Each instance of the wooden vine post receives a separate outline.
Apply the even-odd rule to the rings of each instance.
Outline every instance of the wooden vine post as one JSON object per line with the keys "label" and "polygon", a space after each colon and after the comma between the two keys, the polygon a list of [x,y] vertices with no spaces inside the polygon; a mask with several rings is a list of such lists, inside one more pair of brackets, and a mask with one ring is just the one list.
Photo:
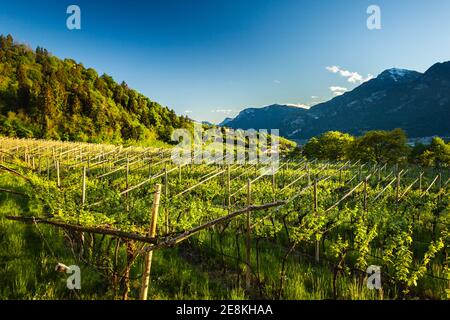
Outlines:
{"label": "wooden vine post", "polygon": [[273,201],[275,201],[275,196],[276,186],[275,169],[276,168],[272,167],[272,189],[273,197]]}
{"label": "wooden vine post", "polygon": [[397,174],[396,191],[396,199],[397,203],[399,201],[400,191],[400,186],[401,172],[398,171],[398,164],[397,167]]}
{"label": "wooden vine post", "polygon": [[165,206],[164,210],[165,218],[165,233],[168,234],[170,230],[169,225],[169,221],[168,202],[169,191],[168,180],[168,175],[167,164],[165,165],[164,174],[164,202]]}
{"label": "wooden vine post", "polygon": [[88,174],[90,177],[90,173],[91,161],[91,156],[89,152],[88,157]]}
{"label": "wooden vine post", "polygon": [[423,172],[420,172],[419,177],[419,192],[422,193],[422,184]]}
{"label": "wooden vine post", "polygon": [[228,163],[227,168],[227,205],[229,211],[231,207],[231,177],[230,166]]}
{"label": "wooden vine post", "polygon": [[55,163],[56,151],[54,146],[52,149],[52,157],[53,163]]}
{"label": "wooden vine post", "polygon": [[60,173],[60,164],[59,160],[56,160],[56,165],[57,181],[57,186],[59,187],[61,186]]}
{"label": "wooden vine post", "polygon": [[[251,246],[251,236],[250,215],[250,211],[247,211],[246,218],[246,227],[247,231],[246,246],[246,290],[249,291],[251,286],[251,272],[250,268],[251,252],[250,248]],[[251,203],[251,182],[250,177],[247,182],[247,207],[250,207]]]}
{"label": "wooden vine post", "polygon": [[[150,278],[151,266],[152,262],[153,250],[146,253],[144,260],[145,261],[144,272],[142,278],[142,283],[140,293],[140,300],[147,300],[149,284],[150,282]],[[161,189],[161,184],[157,184],[154,196],[153,206],[152,211],[151,224],[149,234],[150,239],[156,237],[156,229],[158,213],[160,201]]]}
{"label": "wooden vine post", "polygon": [[317,190],[317,186],[318,180],[317,182],[317,178],[316,176],[314,180],[313,193],[313,199],[314,203],[313,206],[314,212],[317,212],[318,204]]}
{"label": "wooden vine post", "polygon": [[165,196],[167,199],[168,193],[168,173],[167,166],[166,164],[164,171],[164,188]]}
{"label": "wooden vine post", "polygon": [[364,182],[364,202],[363,204],[364,212],[367,212],[368,210],[368,205],[367,200],[368,198],[367,193],[368,177],[365,177]]}
{"label": "wooden vine post", "polygon": [[86,171],[87,169],[85,165],[83,168],[82,185],[82,204],[84,207],[86,200]]}
{"label": "wooden vine post", "polygon": [[307,169],[308,183],[308,187],[311,183],[310,174],[310,168],[308,164],[307,165]]}
{"label": "wooden vine post", "polygon": [[[130,164],[128,156],[127,156],[126,173],[126,188],[128,191],[129,187],[129,171],[130,166],[128,165]],[[129,212],[129,207],[128,194],[127,192],[125,196],[126,202],[126,211]]]}
{"label": "wooden vine post", "polygon": [[[318,181],[317,177],[315,177],[314,182],[313,194],[314,208],[314,213],[316,213],[318,208],[318,204],[317,187]],[[317,263],[319,263],[320,247],[320,241],[316,239],[316,240],[315,259]]]}
{"label": "wooden vine post", "polygon": [[49,160],[50,159],[46,158],[46,165],[47,175],[47,179],[50,179],[50,169]]}

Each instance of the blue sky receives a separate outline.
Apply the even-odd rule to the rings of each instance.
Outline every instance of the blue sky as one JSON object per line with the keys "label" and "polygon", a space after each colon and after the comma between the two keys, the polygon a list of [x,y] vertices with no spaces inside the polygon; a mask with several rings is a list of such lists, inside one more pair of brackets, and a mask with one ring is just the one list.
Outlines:
{"label": "blue sky", "polygon": [[[0,0],[0,33],[13,35],[16,40],[28,44],[32,47],[42,46],[60,58],[72,58],[111,76],[118,82],[125,81],[132,87],[154,100],[194,119],[217,122],[228,116],[235,116],[238,111],[246,107],[255,107],[276,103],[304,104],[309,105],[332,98],[335,92],[353,88],[370,75],[376,76],[385,69],[395,67],[424,71],[435,62],[450,60],[450,0],[370,0],[347,0],[331,1],[303,0],[222,0],[96,1],[44,1]],[[82,30],[69,31],[66,27],[66,8],[72,4],[80,5]],[[381,9],[382,30],[370,30],[366,27],[367,7],[376,3]]]}

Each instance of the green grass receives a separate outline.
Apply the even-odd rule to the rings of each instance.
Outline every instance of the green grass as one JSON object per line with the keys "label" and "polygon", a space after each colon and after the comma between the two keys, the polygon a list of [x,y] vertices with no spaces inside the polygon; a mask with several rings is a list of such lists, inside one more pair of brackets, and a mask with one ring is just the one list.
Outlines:
{"label": "green grass", "polygon": [[[155,251],[153,258],[149,299],[277,299],[279,294],[281,265],[288,245],[288,240],[283,228],[275,237],[264,237],[257,242],[253,237],[251,249],[252,289],[247,293],[245,289],[245,237],[240,235],[236,243],[236,235],[244,221],[239,218],[220,238],[219,233],[220,228],[203,231],[177,247]],[[47,211],[37,199],[0,192],[0,299],[117,299],[121,297],[121,289],[112,287],[110,276],[75,257],[63,230],[43,225],[29,225],[5,219],[5,215],[42,216]],[[303,300],[334,299],[334,267],[337,260],[331,253],[331,244],[335,243],[337,235],[354,236],[349,225],[343,225],[328,237],[321,248],[321,263],[314,263],[314,245],[310,240],[302,241],[286,261],[283,289],[279,298],[290,300]],[[399,299],[405,297],[396,285],[392,285],[383,277],[383,296],[378,292],[366,288],[365,274],[354,272],[339,273],[335,283],[337,299],[367,300],[376,299]],[[448,287],[448,281],[426,276],[418,282],[418,286],[411,289],[408,298],[446,299],[445,291]],[[54,268],[59,261],[67,265],[76,264],[82,268],[82,290],[76,292],[66,289],[66,274],[55,273]],[[415,261],[422,259],[434,235],[427,228],[417,225],[413,238],[422,240],[411,246]],[[0,188],[30,193],[29,187],[23,179],[0,171]],[[138,259],[131,269],[130,300],[139,297],[140,280],[143,267],[142,259]],[[446,274],[441,260],[431,264],[427,271],[437,277],[445,278]],[[357,254],[348,252],[346,259],[347,266],[355,266]],[[369,253],[374,256],[382,256],[384,252],[374,249],[380,243],[373,243]],[[122,266],[126,260],[126,253],[123,246],[119,252],[118,261]],[[149,201],[135,210],[141,215],[148,213]],[[258,194],[270,193],[270,187],[259,190],[257,185],[253,190]],[[207,211],[209,203],[196,204],[198,211]],[[368,264],[378,264],[376,258],[369,258]],[[292,180],[295,176],[290,177],[291,171],[282,174]],[[195,192],[206,194],[206,187]],[[221,190],[220,182],[216,181],[215,188]],[[105,249],[107,243],[102,243],[98,249]],[[96,236],[94,240],[99,243],[102,236]],[[99,256],[103,259],[110,259],[109,255]],[[186,214],[183,219],[192,219]],[[125,220],[131,217],[124,215]]]}
{"label": "green grass", "polygon": [[[31,203],[26,197],[5,193],[0,193],[0,284],[0,299],[110,299],[114,297],[106,279],[97,271],[91,267],[75,260],[64,238],[63,232],[50,226],[40,225],[28,225],[5,219],[6,215],[39,215],[41,209],[37,203]],[[185,257],[184,258],[180,247],[156,252],[153,259],[149,298],[154,299],[239,299],[246,298],[241,288],[230,288],[225,286],[220,279],[212,280],[208,272]],[[54,268],[59,261],[67,265],[79,264],[82,272],[82,290],[76,293],[66,288],[66,275],[54,272]],[[0,188],[19,191],[25,187],[23,179],[5,174],[0,174]],[[132,268],[130,298],[139,297],[140,277],[142,270],[142,260],[138,261]],[[124,260],[124,252],[120,257]]]}

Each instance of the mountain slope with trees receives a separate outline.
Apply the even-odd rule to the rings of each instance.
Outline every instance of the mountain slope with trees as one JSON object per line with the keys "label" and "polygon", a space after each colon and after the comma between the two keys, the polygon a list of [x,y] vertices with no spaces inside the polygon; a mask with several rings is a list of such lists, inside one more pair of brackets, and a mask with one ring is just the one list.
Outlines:
{"label": "mountain slope with trees", "polygon": [[12,36],[0,36],[0,134],[11,136],[94,142],[153,144],[158,141],[169,142],[171,133],[174,128],[189,127],[192,121],[186,117],[176,115],[174,111],[162,106],[127,86],[125,82],[117,84],[112,77],[105,74],[99,76],[94,69],[85,67],[71,59],[62,60],[52,55],[45,49],[39,47],[34,51],[26,45],[15,43]]}
{"label": "mountain slope with trees", "polygon": [[274,105],[267,106],[260,108],[247,108],[242,111],[233,119],[227,118],[218,125],[237,129],[241,129],[245,130],[250,129],[279,129],[282,136],[287,137],[295,130],[295,124],[291,120],[303,117],[307,114],[308,110],[304,108],[287,105],[274,104]]}
{"label": "mountain slope with trees", "polygon": [[[328,131],[339,131],[355,135],[361,135],[370,130],[391,130],[397,128],[403,128],[409,137],[450,136],[450,62],[436,63],[423,74],[415,71],[398,69],[388,69],[375,78],[342,95],[312,107],[308,110],[286,106],[275,105],[262,108],[252,108],[243,110],[235,119],[228,119],[225,126],[236,129],[259,129],[263,128],[267,129],[278,128],[283,136],[299,141],[303,141]],[[289,117],[279,119],[278,115],[287,112],[291,113]]]}

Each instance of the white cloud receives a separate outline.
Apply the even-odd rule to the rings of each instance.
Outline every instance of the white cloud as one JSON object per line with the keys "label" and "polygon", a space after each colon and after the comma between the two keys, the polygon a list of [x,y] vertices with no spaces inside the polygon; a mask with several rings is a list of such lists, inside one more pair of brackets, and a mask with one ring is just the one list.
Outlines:
{"label": "white cloud", "polygon": [[279,80],[273,80],[273,83],[277,84],[281,84],[281,81]]}
{"label": "white cloud", "polygon": [[326,67],[327,70],[333,73],[335,73],[339,72],[340,68],[336,66],[332,66],[330,67]]}
{"label": "white cloud", "polygon": [[335,73],[339,73],[342,77],[347,78],[347,81],[354,84],[361,84],[372,79],[373,75],[369,74],[365,77],[361,75],[357,72],[353,72],[343,69],[338,66],[329,66],[325,68],[330,72]]}
{"label": "white cloud", "polygon": [[319,98],[318,96],[313,96],[315,95],[311,96],[312,97],[310,98],[315,100]]}
{"label": "white cloud", "polygon": [[211,112],[216,113],[220,113],[227,114],[227,115],[235,112],[234,110],[230,109],[214,109],[216,110],[212,110]]}
{"label": "white cloud", "polygon": [[343,94],[347,91],[348,91],[348,89],[344,87],[336,86],[332,86],[328,88],[332,91],[332,92],[334,96],[339,96]]}
{"label": "white cloud", "polygon": [[189,114],[193,112],[192,110],[185,110],[184,112],[185,114]]}

